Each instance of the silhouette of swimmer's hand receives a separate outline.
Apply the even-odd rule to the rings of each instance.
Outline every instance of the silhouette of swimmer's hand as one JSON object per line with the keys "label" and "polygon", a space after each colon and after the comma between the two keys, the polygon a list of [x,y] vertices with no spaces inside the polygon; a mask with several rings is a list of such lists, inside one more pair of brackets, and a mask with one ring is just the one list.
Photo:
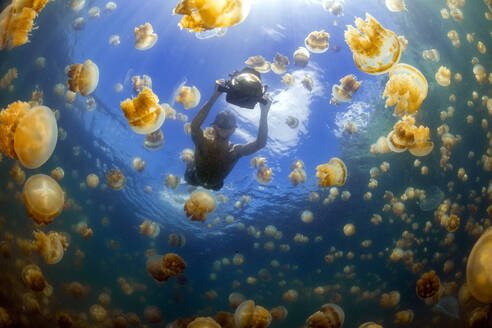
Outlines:
{"label": "silhouette of swimmer's hand", "polygon": [[269,93],[265,93],[264,97],[263,95],[264,102],[260,102],[260,108],[262,111],[266,111],[268,112],[270,108],[272,103],[272,99]]}
{"label": "silhouette of swimmer's hand", "polygon": [[215,93],[221,93],[225,92],[226,88],[226,83],[225,79],[218,79],[220,80],[216,80],[215,85],[215,90],[214,88]]}

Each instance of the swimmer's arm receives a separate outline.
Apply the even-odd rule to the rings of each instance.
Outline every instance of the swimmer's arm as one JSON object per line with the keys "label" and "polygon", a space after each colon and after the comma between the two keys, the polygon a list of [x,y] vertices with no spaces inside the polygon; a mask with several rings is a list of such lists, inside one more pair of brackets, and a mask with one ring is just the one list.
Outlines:
{"label": "swimmer's arm", "polygon": [[243,145],[236,145],[234,149],[238,157],[246,156],[250,155],[256,152],[262,148],[265,147],[267,139],[268,133],[268,126],[267,121],[268,113],[271,105],[271,101],[268,97],[268,103],[264,105],[264,104],[260,103],[261,113],[258,135],[256,140],[247,144]]}
{"label": "swimmer's arm", "polygon": [[191,136],[194,143],[197,144],[201,143],[203,140],[203,132],[201,126],[205,120],[209,113],[212,107],[220,95],[222,93],[216,89],[218,88],[216,87],[212,96],[202,107],[191,122]]}

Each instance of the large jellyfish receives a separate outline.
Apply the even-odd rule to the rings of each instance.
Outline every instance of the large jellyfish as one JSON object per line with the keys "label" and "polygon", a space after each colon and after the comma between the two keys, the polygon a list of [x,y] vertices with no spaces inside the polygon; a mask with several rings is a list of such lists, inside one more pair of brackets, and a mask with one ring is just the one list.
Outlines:
{"label": "large jellyfish", "polygon": [[323,30],[319,31],[314,31],[309,34],[306,38],[304,42],[306,47],[310,52],[315,53],[323,53],[327,51],[329,47],[329,42],[330,34],[326,32]]}
{"label": "large jellyfish", "polygon": [[466,278],[468,287],[472,295],[478,300],[485,303],[492,303],[492,277],[491,273],[492,269],[492,229],[487,229],[474,245],[468,258],[466,270]]}
{"label": "large jellyfish", "polygon": [[165,119],[165,112],[159,104],[159,98],[148,88],[144,88],[137,98],[127,99],[120,104],[121,107],[127,119],[131,129],[138,134],[148,134],[157,131],[162,125]]}
{"label": "large jellyfish", "polygon": [[60,214],[63,209],[64,204],[65,194],[61,188],[55,180],[49,176],[41,174],[37,174],[29,178],[24,185],[22,193],[23,199],[27,209],[28,214],[37,224],[48,224],[52,222],[56,216]]}
{"label": "large jellyfish", "polygon": [[73,92],[79,92],[83,96],[90,94],[95,90],[98,84],[99,78],[99,70],[97,65],[90,60],[86,60],[83,64],[74,64],[69,67],[67,74],[69,78],[68,82],[68,88]]}
{"label": "large jellyfish", "polygon": [[135,27],[134,32],[135,37],[135,41],[134,45],[136,49],[141,50],[147,50],[153,47],[156,42],[158,38],[157,34],[155,34],[152,25],[147,22],[143,25],[138,26],[140,27]]}
{"label": "large jellyfish", "polygon": [[205,221],[207,214],[213,212],[216,207],[216,202],[212,194],[206,191],[200,190],[196,190],[186,202],[184,206],[184,209],[186,213],[186,216],[191,216],[191,221]]}
{"label": "large jellyfish", "polygon": [[356,65],[362,71],[372,75],[382,74],[388,71],[399,61],[401,54],[401,50],[399,41],[395,33],[382,27],[380,23],[373,17],[366,12],[366,22],[360,18],[356,18],[355,22],[357,29],[348,24],[345,34],[345,39],[353,53],[353,57]]}
{"label": "large jellyfish", "polygon": [[398,115],[402,115],[407,114],[411,115],[416,113],[424,99],[427,97],[428,85],[424,75],[419,70],[412,66],[407,64],[396,64],[390,72],[390,76],[383,93],[383,97],[387,97],[385,107],[392,106],[396,104],[395,111]]}
{"label": "large jellyfish", "polygon": [[255,304],[253,300],[246,300],[238,306],[236,310],[234,315],[235,325],[236,328],[265,328],[269,326],[272,320],[270,312],[263,307]]}
{"label": "large jellyfish", "polygon": [[18,101],[9,105],[8,108],[0,112],[0,148],[6,155],[19,160],[24,167],[32,169],[40,167],[49,159],[53,152],[57,142],[58,130],[56,120],[52,111],[47,106],[37,106],[31,109],[28,103]]}
{"label": "large jellyfish", "polygon": [[47,235],[41,231],[36,231],[38,232],[34,232],[35,241],[33,243],[33,249],[39,253],[44,259],[46,263],[51,264],[55,264],[61,261],[66,250],[68,246],[67,238],[56,232],[50,231]]}
{"label": "large jellyfish", "polygon": [[179,93],[176,98],[176,101],[180,102],[184,107],[186,109],[190,109],[195,107],[199,104],[201,97],[201,95],[199,91],[195,86],[191,87],[187,86],[183,86],[179,92]]}
{"label": "large jellyfish", "polygon": [[205,1],[185,0],[181,0],[173,11],[173,14],[184,15],[184,16],[178,25],[181,28],[191,29],[189,30],[199,32],[221,27],[228,27],[239,24],[245,20],[251,10],[252,2],[251,0],[211,0]]}
{"label": "large jellyfish", "polygon": [[318,183],[324,188],[330,186],[340,186],[344,185],[348,174],[347,169],[343,161],[335,157],[330,160],[329,163],[320,165],[316,167],[317,172],[316,175],[319,179]]}
{"label": "large jellyfish", "polygon": [[341,328],[344,322],[345,316],[343,309],[339,306],[335,304],[328,303],[321,306],[320,310],[311,315],[306,321],[308,328]]}

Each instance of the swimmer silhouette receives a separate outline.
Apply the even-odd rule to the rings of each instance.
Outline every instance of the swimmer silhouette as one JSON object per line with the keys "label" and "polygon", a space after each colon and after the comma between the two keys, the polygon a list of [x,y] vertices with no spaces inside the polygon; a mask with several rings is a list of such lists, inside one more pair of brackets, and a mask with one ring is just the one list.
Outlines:
{"label": "swimmer silhouette", "polygon": [[195,146],[194,161],[186,167],[185,179],[189,185],[202,186],[207,189],[218,190],[222,188],[224,180],[228,175],[241,157],[253,154],[265,146],[268,132],[267,117],[271,104],[271,100],[267,94],[262,95],[262,98],[257,100],[260,104],[261,114],[257,139],[247,144],[232,144],[229,139],[236,129],[236,119],[234,115],[231,111],[225,110],[218,113],[212,125],[211,137],[207,132],[205,136],[201,126],[205,120],[214,104],[221,94],[228,91],[228,84],[231,81],[220,80],[216,81],[214,93],[199,111],[191,123],[191,136]]}

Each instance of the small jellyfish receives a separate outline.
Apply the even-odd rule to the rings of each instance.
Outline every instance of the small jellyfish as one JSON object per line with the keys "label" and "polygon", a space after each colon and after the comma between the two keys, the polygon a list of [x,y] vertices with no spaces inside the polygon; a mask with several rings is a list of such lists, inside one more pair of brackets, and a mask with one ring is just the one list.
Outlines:
{"label": "small jellyfish", "polygon": [[155,34],[152,25],[147,22],[143,25],[138,26],[140,27],[135,27],[134,32],[135,37],[135,41],[134,45],[136,49],[141,50],[148,50],[154,46],[158,38],[157,34]]}
{"label": "small jellyfish", "polygon": [[212,194],[206,191],[198,190],[193,192],[190,198],[185,202],[184,208],[187,217],[191,216],[191,221],[198,221],[205,222],[207,214],[213,212],[216,207],[216,202]]}
{"label": "small jellyfish", "polygon": [[91,173],[86,177],[86,181],[87,185],[91,188],[96,188],[99,184],[99,177],[95,174]]}
{"label": "small jellyfish", "polygon": [[181,152],[180,157],[181,161],[182,161],[185,163],[189,164],[193,163],[194,159],[194,152],[192,149],[186,148]]}
{"label": "small jellyfish", "polygon": [[308,210],[306,210],[302,212],[301,217],[302,222],[307,223],[312,223],[314,216],[312,212]]}
{"label": "small jellyfish", "polygon": [[138,172],[142,172],[145,168],[147,163],[139,157],[137,157],[133,159],[132,164],[133,168]]}
{"label": "small jellyfish", "polygon": [[301,81],[301,83],[304,87],[307,90],[311,92],[313,88],[314,84],[314,82],[310,75],[305,75]]}
{"label": "small jellyfish", "polygon": [[56,180],[58,182],[62,180],[64,176],[64,170],[60,167],[56,167],[58,168],[53,169],[50,174],[52,178]]}
{"label": "small jellyfish", "polygon": [[283,306],[278,306],[271,309],[270,308],[270,313],[272,317],[272,321],[279,321],[283,320],[287,317],[288,313],[287,309]]}
{"label": "small jellyfish", "polygon": [[165,185],[170,188],[175,189],[179,184],[179,177],[176,176],[172,174],[167,174],[165,180]]}
{"label": "small jellyfish", "polygon": [[264,57],[260,56],[253,56],[248,58],[244,63],[260,73],[267,73],[270,71],[271,67],[271,63],[265,60]]}
{"label": "small jellyfish", "polygon": [[[120,45],[120,36],[118,35],[112,35],[110,36],[108,41],[109,45],[113,46],[117,47],[116,46]],[[118,91],[114,90],[117,92],[120,92]]]}
{"label": "small jellyfish", "polygon": [[348,174],[347,169],[343,161],[335,157],[330,160],[329,163],[320,165],[316,167],[316,175],[319,179],[318,183],[324,188],[331,186],[341,186],[345,184]]}
{"label": "small jellyfish", "polygon": [[289,87],[294,85],[295,84],[295,80],[294,76],[288,73],[286,73],[282,78],[281,82],[285,85]]}
{"label": "small jellyfish", "polygon": [[329,47],[329,40],[330,36],[329,33],[328,33],[323,30],[319,31],[314,31],[309,34],[306,38],[304,42],[306,47],[310,52],[315,53],[323,53],[327,51]]}
{"label": "small jellyfish", "polygon": [[81,10],[85,5],[86,0],[71,0],[69,6],[70,4],[71,9],[76,12]]}
{"label": "small jellyfish", "polygon": [[390,292],[381,294],[380,302],[380,306],[383,307],[394,307],[398,305],[400,301],[401,297],[400,293],[397,291],[392,291]]}
{"label": "small jellyfish", "polygon": [[85,105],[86,110],[90,112],[90,111],[94,111],[96,109],[97,105],[96,101],[94,97],[91,96],[86,98],[86,107]]}
{"label": "small jellyfish", "polygon": [[149,150],[156,150],[161,148],[164,144],[164,137],[162,132],[160,129],[151,133],[147,134],[144,143],[144,147]]}
{"label": "small jellyfish", "polygon": [[437,49],[428,49],[430,50],[425,50],[422,52],[422,56],[425,60],[429,60],[433,62],[439,62],[440,58],[440,57],[439,53]]}
{"label": "small jellyfish", "polygon": [[112,1],[108,2],[107,2],[104,9],[105,12],[110,13],[114,11],[117,7],[116,3]]}
{"label": "small jellyfish", "polygon": [[34,264],[29,264],[24,267],[21,274],[22,280],[26,287],[33,291],[38,292],[43,291],[48,284],[43,274],[38,266]]}
{"label": "small jellyfish", "polygon": [[107,317],[107,311],[105,308],[98,304],[94,304],[89,308],[89,312],[90,316],[95,322],[99,323],[104,322]]}
{"label": "small jellyfish", "polygon": [[161,106],[164,109],[166,118],[169,119],[176,120],[176,110],[172,108],[169,104],[165,103],[161,104]]}
{"label": "small jellyfish", "polygon": [[132,80],[133,90],[136,94],[138,94],[143,91],[144,88],[146,87],[150,89],[152,89],[152,80],[150,76],[143,74],[141,78],[139,75],[137,75],[133,76],[131,80]]}
{"label": "small jellyfish", "polygon": [[413,320],[414,316],[414,312],[412,310],[408,309],[409,310],[403,310],[396,313],[395,314],[394,323],[397,324],[406,324],[404,325],[410,324]]}
{"label": "small jellyfish", "polygon": [[253,168],[258,168],[264,166],[266,163],[266,158],[264,157],[255,157],[251,159],[250,163]]}
{"label": "small jellyfish", "polygon": [[74,30],[80,30],[84,28],[86,23],[84,17],[76,17],[72,23],[72,26]]}
{"label": "small jellyfish", "polygon": [[55,180],[49,176],[41,174],[37,174],[29,178],[24,185],[22,195],[28,214],[38,224],[48,224],[52,222],[56,216],[60,214],[63,209],[65,198],[65,194],[61,188]]}
{"label": "small jellyfish", "polygon": [[355,22],[357,29],[348,24],[345,34],[345,39],[353,53],[353,57],[356,65],[362,71],[372,75],[382,74],[388,71],[399,61],[401,54],[401,47],[398,39],[395,33],[382,27],[380,23],[373,17],[366,12],[366,22],[360,18],[356,18]]}
{"label": "small jellyfish", "polygon": [[79,92],[83,96],[90,94],[95,90],[98,84],[99,78],[99,70],[96,64],[91,61],[92,60],[88,60],[82,64],[76,64],[70,65],[68,70],[67,75],[69,79],[67,83],[69,89],[73,92]]}
{"label": "small jellyfish", "polygon": [[290,64],[289,59],[285,56],[284,56],[279,53],[277,53],[274,58],[273,60],[273,64],[271,66],[272,71],[276,74],[280,75],[285,73],[286,71],[286,67]]}
{"label": "small jellyfish", "polygon": [[160,105],[158,97],[148,88],[144,88],[137,98],[127,99],[119,104],[120,105],[131,128],[136,134],[148,134],[157,131],[162,125],[165,119],[165,115],[164,111]]}
{"label": "small jellyfish", "polygon": [[490,274],[492,265],[492,261],[490,259],[492,252],[492,229],[487,229],[476,242],[471,251],[467,261],[466,272],[466,278],[468,287],[471,294],[479,301],[485,303],[492,303],[492,279]]}
{"label": "small jellyfish", "polygon": [[257,172],[257,176],[256,176],[258,181],[263,184],[267,184],[271,182],[272,178],[272,169],[264,166],[262,167],[260,167]]}
{"label": "small jellyfish", "polygon": [[440,66],[438,70],[435,75],[435,78],[439,85],[443,86],[444,87],[449,86],[451,82],[451,72],[448,68],[444,66]]}
{"label": "small jellyfish", "polygon": [[245,301],[245,296],[242,294],[235,292],[230,293],[228,298],[229,304],[229,306],[234,310],[236,310],[239,305]]}
{"label": "small jellyfish", "polygon": [[95,7],[91,7],[88,12],[91,19],[99,18],[100,16],[100,8],[96,6]]}
{"label": "small jellyfish", "polygon": [[201,97],[201,95],[199,91],[195,86],[191,87],[187,86],[183,86],[180,90],[176,98],[176,101],[180,102],[184,107],[186,109],[190,109],[195,107],[199,104]]}
{"label": "small jellyfish", "polygon": [[352,224],[346,224],[343,228],[344,235],[348,237],[353,236],[355,233],[356,229],[354,225]]}
{"label": "small jellyfish", "polygon": [[47,264],[55,264],[61,261],[66,250],[68,246],[67,238],[56,232],[50,231],[47,235],[41,231],[35,231],[34,234],[35,241],[33,241],[32,245],[34,250],[40,254],[44,259]]}
{"label": "small jellyfish", "polygon": [[396,105],[394,111],[399,115],[407,114],[412,115],[418,111],[423,100],[427,97],[428,85],[424,75],[419,70],[412,66],[407,64],[396,64],[389,73],[390,76],[383,93],[383,97],[387,97],[385,107]]}
{"label": "small jellyfish", "polygon": [[270,312],[263,307],[255,304],[253,300],[246,300],[238,306],[234,314],[235,328],[265,328],[269,326],[272,320]]}
{"label": "small jellyfish", "polygon": [[431,269],[431,271],[424,273],[419,279],[416,284],[416,292],[418,297],[422,299],[427,299],[431,298],[439,292],[440,286],[440,280],[435,271]]}
{"label": "small jellyfish", "polygon": [[156,238],[160,233],[160,227],[158,223],[149,220],[145,220],[139,227],[140,229],[140,233],[152,239]]}
{"label": "small jellyfish", "polygon": [[293,55],[294,61],[294,65],[299,67],[304,68],[308,64],[310,57],[310,55],[309,50],[303,47],[299,47],[294,53]]}
{"label": "small jellyfish", "polygon": [[252,0],[239,1],[225,0],[227,1],[217,0],[212,0],[204,2],[188,0],[181,0],[173,11],[173,15],[181,15],[185,16],[181,20],[178,25],[181,29],[185,28],[191,31],[200,32],[211,30],[215,28],[228,27],[239,24],[244,21],[249,14],[252,6]]}
{"label": "small jellyfish", "polygon": [[332,97],[330,103],[337,104],[341,102],[351,102],[353,94],[357,92],[360,86],[361,82],[357,81],[356,76],[349,74],[340,79],[341,85],[333,85],[332,90]]}
{"label": "small jellyfish", "polygon": [[320,310],[311,315],[306,321],[307,324],[307,328],[341,328],[344,322],[345,316],[343,309],[339,306],[335,304],[329,303],[321,306]]}
{"label": "small jellyfish", "polygon": [[291,182],[293,186],[297,186],[298,184],[303,183],[306,181],[306,174],[304,169],[302,168],[295,168],[289,175],[288,177]]}
{"label": "small jellyfish", "polygon": [[120,190],[124,187],[126,183],[126,179],[122,172],[121,171],[117,169],[113,169],[106,174],[106,178],[107,182],[111,189],[116,190]]}
{"label": "small jellyfish", "polygon": [[388,10],[392,12],[400,12],[408,10],[407,9],[404,0],[385,0],[385,4]]}
{"label": "small jellyfish", "polygon": [[288,116],[285,121],[288,126],[292,129],[293,129],[297,128],[299,124],[299,120],[295,117],[291,116]]}

